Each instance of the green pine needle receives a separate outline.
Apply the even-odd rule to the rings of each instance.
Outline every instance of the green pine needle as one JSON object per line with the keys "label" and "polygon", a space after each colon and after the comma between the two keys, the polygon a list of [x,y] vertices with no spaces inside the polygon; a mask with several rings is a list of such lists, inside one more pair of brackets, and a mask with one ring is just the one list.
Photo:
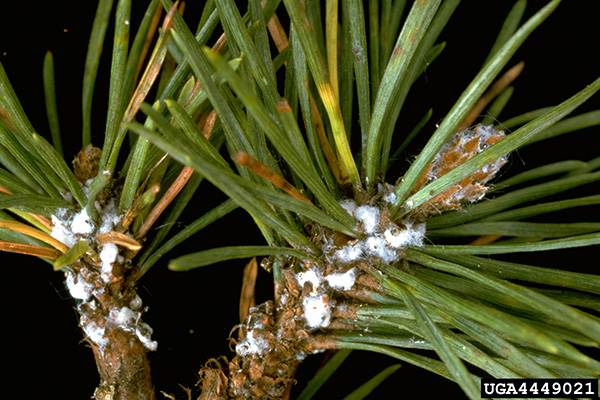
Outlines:
{"label": "green pine needle", "polygon": [[[85,273],[102,277],[92,286],[98,303],[115,294],[115,305],[135,290],[136,282],[152,268],[160,268],[176,247],[191,242],[191,252],[168,261],[169,270],[186,271],[223,262],[266,256],[273,261],[274,301],[253,308],[254,279],[249,265],[244,277],[240,315],[245,318],[230,366],[212,376],[203,369],[203,382],[227,383],[229,393],[243,387],[243,397],[260,391],[258,382],[274,370],[284,382],[294,376],[298,360],[320,350],[338,350],[296,398],[306,400],[327,389],[329,379],[354,349],[384,354],[456,382],[470,400],[479,398],[480,377],[515,378],[599,377],[600,363],[589,349],[600,347],[600,276],[569,270],[570,266],[527,265],[526,256],[548,256],[600,245],[599,203],[600,157],[584,162],[566,156],[494,182],[488,166],[525,146],[600,125],[600,109],[570,115],[600,90],[600,77],[556,106],[537,109],[503,120],[520,86],[501,82],[493,100],[486,92],[525,41],[561,2],[554,0],[530,14],[525,0],[514,1],[481,68],[460,94],[440,93],[455,102],[441,119],[427,104],[410,117],[406,107],[432,62],[443,59],[452,48],[442,35],[461,1],[345,1],[253,0],[240,9],[234,0],[207,1],[197,27],[189,27],[172,0],[151,0],[137,23],[132,0],[99,0],[90,38],[83,76],[82,111],[82,148],[100,133],[92,130],[92,99],[108,25],[112,28],[107,112],[103,124],[102,150],[91,146],[78,154],[74,172],[62,149],[69,138],[60,130],[53,53],[47,52],[42,69],[49,132],[35,130],[0,64],[0,220],[8,221],[0,231],[0,249],[51,258],[54,270],[68,271],[85,290]],[[221,218],[240,208],[247,213],[264,238],[265,245],[210,245],[192,238],[200,231],[220,232]],[[363,372],[362,387],[349,385],[337,393],[349,400],[365,398],[401,366],[393,364],[370,378]],[[474,120],[495,130],[493,138],[449,143],[480,131],[456,131]],[[84,211],[87,234],[74,228],[75,214]],[[423,148],[405,172],[396,161],[410,159],[421,144]],[[227,197],[211,209],[213,189]],[[237,277],[220,283],[225,295]],[[111,280],[109,263],[124,275]],[[486,109],[474,108],[485,94]],[[91,335],[85,318],[80,322],[87,336]],[[87,337],[99,355],[101,346]],[[118,258],[106,263],[116,247]],[[203,278],[200,269],[188,276]]]}

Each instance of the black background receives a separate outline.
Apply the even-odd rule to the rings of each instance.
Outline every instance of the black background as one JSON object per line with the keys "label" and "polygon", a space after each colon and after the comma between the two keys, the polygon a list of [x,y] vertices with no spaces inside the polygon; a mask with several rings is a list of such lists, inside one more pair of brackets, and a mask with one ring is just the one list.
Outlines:
{"label": "black background", "polygon": [[[3,392],[15,391],[23,398],[51,398],[74,399],[89,398],[98,381],[91,351],[79,342],[82,338],[72,300],[62,281],[62,274],[53,272],[49,265],[36,259],[3,255],[0,262],[2,277],[1,301],[3,306],[2,342],[5,348],[3,362],[5,366]],[[164,261],[154,267],[140,282],[140,293],[150,310],[144,318],[155,330],[153,338],[159,341],[159,350],[151,355],[156,389],[182,395],[178,385],[193,386],[197,379],[196,372],[209,358],[228,353],[227,340],[231,327],[236,324],[237,307],[243,262],[224,263],[187,273],[168,272]],[[95,10],[94,2],[72,1],[39,2],[3,2],[0,29],[0,59],[25,109],[38,133],[49,137],[43,101],[42,62],[46,50],[54,52],[60,119],[68,159],[75,155],[80,146],[81,108],[81,81],[87,43]],[[525,43],[510,64],[525,60],[525,70],[515,83],[516,91],[501,119],[534,109],[556,104],[577,92],[600,75],[598,7],[583,1],[565,1]],[[428,69],[412,90],[400,118],[399,129],[410,129],[431,105],[435,111],[429,128],[443,117],[479,69],[512,2],[504,1],[487,2],[471,0],[462,2],[440,39],[448,42],[446,50]],[[586,160],[598,155],[597,129],[590,129],[569,138],[558,138],[522,150],[512,156],[506,175],[553,160],[578,159]],[[406,364],[370,398],[398,398],[426,391],[433,396],[464,396],[455,384]],[[219,228],[213,227],[197,235],[170,256],[216,246],[263,243],[245,212],[236,211],[221,221]],[[341,398],[364,380],[395,361],[383,356],[362,353],[352,355],[316,398]],[[107,53],[100,65],[101,78],[96,89],[93,138],[102,137],[110,57]],[[546,254],[524,262],[575,269],[593,266],[589,252],[564,252],[562,259]],[[183,223],[224,197],[204,183],[187,220],[182,218]],[[300,390],[320,361],[320,357],[311,357],[299,369]],[[260,271],[258,292],[259,302],[270,298],[270,276]],[[185,17],[192,26],[197,22],[203,4],[189,1]],[[135,26],[145,8],[145,2],[135,1],[131,25]],[[581,110],[599,109],[600,99],[597,94]],[[528,17],[546,2],[530,0],[527,12]],[[110,46],[111,24],[106,42]],[[411,154],[418,154],[418,142]]]}

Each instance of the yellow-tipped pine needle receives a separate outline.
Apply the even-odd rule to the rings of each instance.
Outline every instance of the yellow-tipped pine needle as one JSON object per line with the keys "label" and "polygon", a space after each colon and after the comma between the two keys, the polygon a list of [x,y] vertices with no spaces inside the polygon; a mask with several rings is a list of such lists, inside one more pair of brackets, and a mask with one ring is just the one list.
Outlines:
{"label": "yellow-tipped pine needle", "polygon": [[343,186],[344,181],[338,160],[332,147],[327,137],[323,121],[320,115],[314,99],[311,94],[310,98],[311,108],[317,134],[324,156],[336,180],[340,186]]}
{"label": "yellow-tipped pine needle", "polygon": [[328,0],[326,3],[326,46],[328,69],[330,80],[336,100],[339,102],[338,62],[338,0]]}
{"label": "yellow-tipped pine needle", "polygon": [[[334,177],[340,186],[343,186],[345,180],[342,175],[339,162],[332,147],[327,137],[323,121],[320,114],[313,97],[312,94],[309,94],[310,103],[316,132],[325,158]],[[289,46],[289,41],[285,31],[275,13],[268,24],[268,28],[274,42],[279,52],[281,52]]]}

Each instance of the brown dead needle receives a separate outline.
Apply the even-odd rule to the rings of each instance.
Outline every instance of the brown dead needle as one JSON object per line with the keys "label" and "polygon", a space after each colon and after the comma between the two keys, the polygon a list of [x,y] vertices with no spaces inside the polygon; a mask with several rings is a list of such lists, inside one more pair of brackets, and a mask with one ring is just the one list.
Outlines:
{"label": "brown dead needle", "polygon": [[295,187],[285,179],[264,164],[248,154],[239,150],[230,156],[237,163],[247,168],[275,185],[293,197],[309,204],[313,203],[307,198]]}
{"label": "brown dead needle", "polygon": [[50,245],[62,253],[66,253],[68,251],[68,247],[58,240],[54,238],[48,234],[38,229],[23,223],[16,221],[4,220],[0,220],[0,228],[18,232],[39,240],[43,241],[45,243]]}
{"label": "brown dead needle", "polygon": [[490,244],[498,240],[503,237],[500,235],[486,235],[477,238],[468,244],[471,245],[485,245]]}
{"label": "brown dead needle", "polygon": [[[141,228],[137,234],[138,238],[144,237],[154,223],[166,208],[180,192],[190,179],[194,172],[192,168],[188,166],[184,166],[178,176],[162,197],[150,212]],[[208,116],[204,124],[202,131],[204,136],[209,140],[215,125],[217,114],[213,109]]]}
{"label": "brown dead needle", "polygon": [[188,166],[184,166],[177,178],[150,212],[136,236],[136,237],[140,238],[144,237],[161,214],[187,183],[195,171]]}
{"label": "brown dead needle", "polygon": [[32,245],[12,242],[4,241],[0,240],[0,250],[3,251],[21,254],[36,256],[46,258],[52,260],[56,260],[61,254],[58,250]]}
{"label": "brown dead needle", "polygon": [[123,233],[114,231],[101,234],[96,236],[96,240],[97,240],[100,246],[102,246],[108,243],[113,243],[121,246],[133,251],[138,251],[143,247],[139,242]]}
{"label": "brown dead needle", "polygon": [[491,101],[505,90],[521,73],[524,67],[524,62],[520,62],[511,68],[495,82],[494,82],[490,88],[476,103],[456,131],[460,131],[470,127]]}
{"label": "brown dead needle", "polygon": [[[256,306],[255,297],[255,289],[258,270],[258,263],[256,257],[253,257],[244,269],[242,287],[240,296],[239,311],[240,323],[243,323],[250,312],[250,308]],[[242,330],[238,330],[239,340],[243,339],[242,334],[243,334]]]}

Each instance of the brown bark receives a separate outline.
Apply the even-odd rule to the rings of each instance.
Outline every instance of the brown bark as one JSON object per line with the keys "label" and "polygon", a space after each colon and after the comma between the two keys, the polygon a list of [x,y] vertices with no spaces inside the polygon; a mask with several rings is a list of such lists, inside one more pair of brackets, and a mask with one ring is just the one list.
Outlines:
{"label": "brown bark", "polygon": [[[77,308],[85,338],[92,348],[100,378],[100,382],[93,395],[96,400],[155,400],[147,352],[157,348],[157,343],[151,340],[152,329],[140,319],[143,311],[142,301],[137,294],[135,283],[139,277],[139,268],[130,262],[142,245],[125,231],[133,219],[118,222],[114,202],[120,192],[117,181],[111,181],[93,199],[97,215],[94,221],[86,221],[87,226],[74,228],[74,212],[66,210],[60,214],[62,228],[70,232],[72,241],[86,241],[91,249],[66,268],[66,283],[72,296],[79,301]],[[88,185],[87,181],[97,176],[102,153],[100,149],[89,145],[79,153],[73,162],[75,177],[84,185]]]}
{"label": "brown bark", "polygon": [[141,301],[133,285],[125,283],[122,266],[115,263],[111,281],[107,283],[101,276],[97,268],[86,261],[71,265],[78,278],[93,286],[90,298],[80,303],[78,307],[80,325],[84,330],[87,342],[91,345],[100,377],[100,382],[92,397],[98,400],[155,400],[155,395],[151,378],[149,361],[147,355],[149,348],[156,346],[156,342],[148,342],[152,330],[148,325],[141,321],[142,309]]}
{"label": "brown bark", "polygon": [[102,352],[97,346],[92,346],[100,378],[100,383],[94,394],[94,398],[98,400],[154,400],[155,396],[150,373],[150,366],[145,347],[133,333],[118,329],[110,329],[107,335],[110,342]]}
{"label": "brown bark", "polygon": [[[250,313],[240,326],[242,340],[238,341],[236,348],[236,354],[230,362],[224,357],[210,362],[198,372],[201,378],[201,394],[197,400],[248,400],[252,399],[271,400],[286,398],[285,394],[295,382],[294,378],[297,367],[306,356],[314,353],[337,348],[337,340],[323,332],[309,332],[303,320],[303,299],[311,290],[310,284],[300,288],[292,270],[281,270],[283,280],[276,282],[276,301],[268,301],[250,309]],[[345,318],[351,314],[341,312],[340,317]]]}

